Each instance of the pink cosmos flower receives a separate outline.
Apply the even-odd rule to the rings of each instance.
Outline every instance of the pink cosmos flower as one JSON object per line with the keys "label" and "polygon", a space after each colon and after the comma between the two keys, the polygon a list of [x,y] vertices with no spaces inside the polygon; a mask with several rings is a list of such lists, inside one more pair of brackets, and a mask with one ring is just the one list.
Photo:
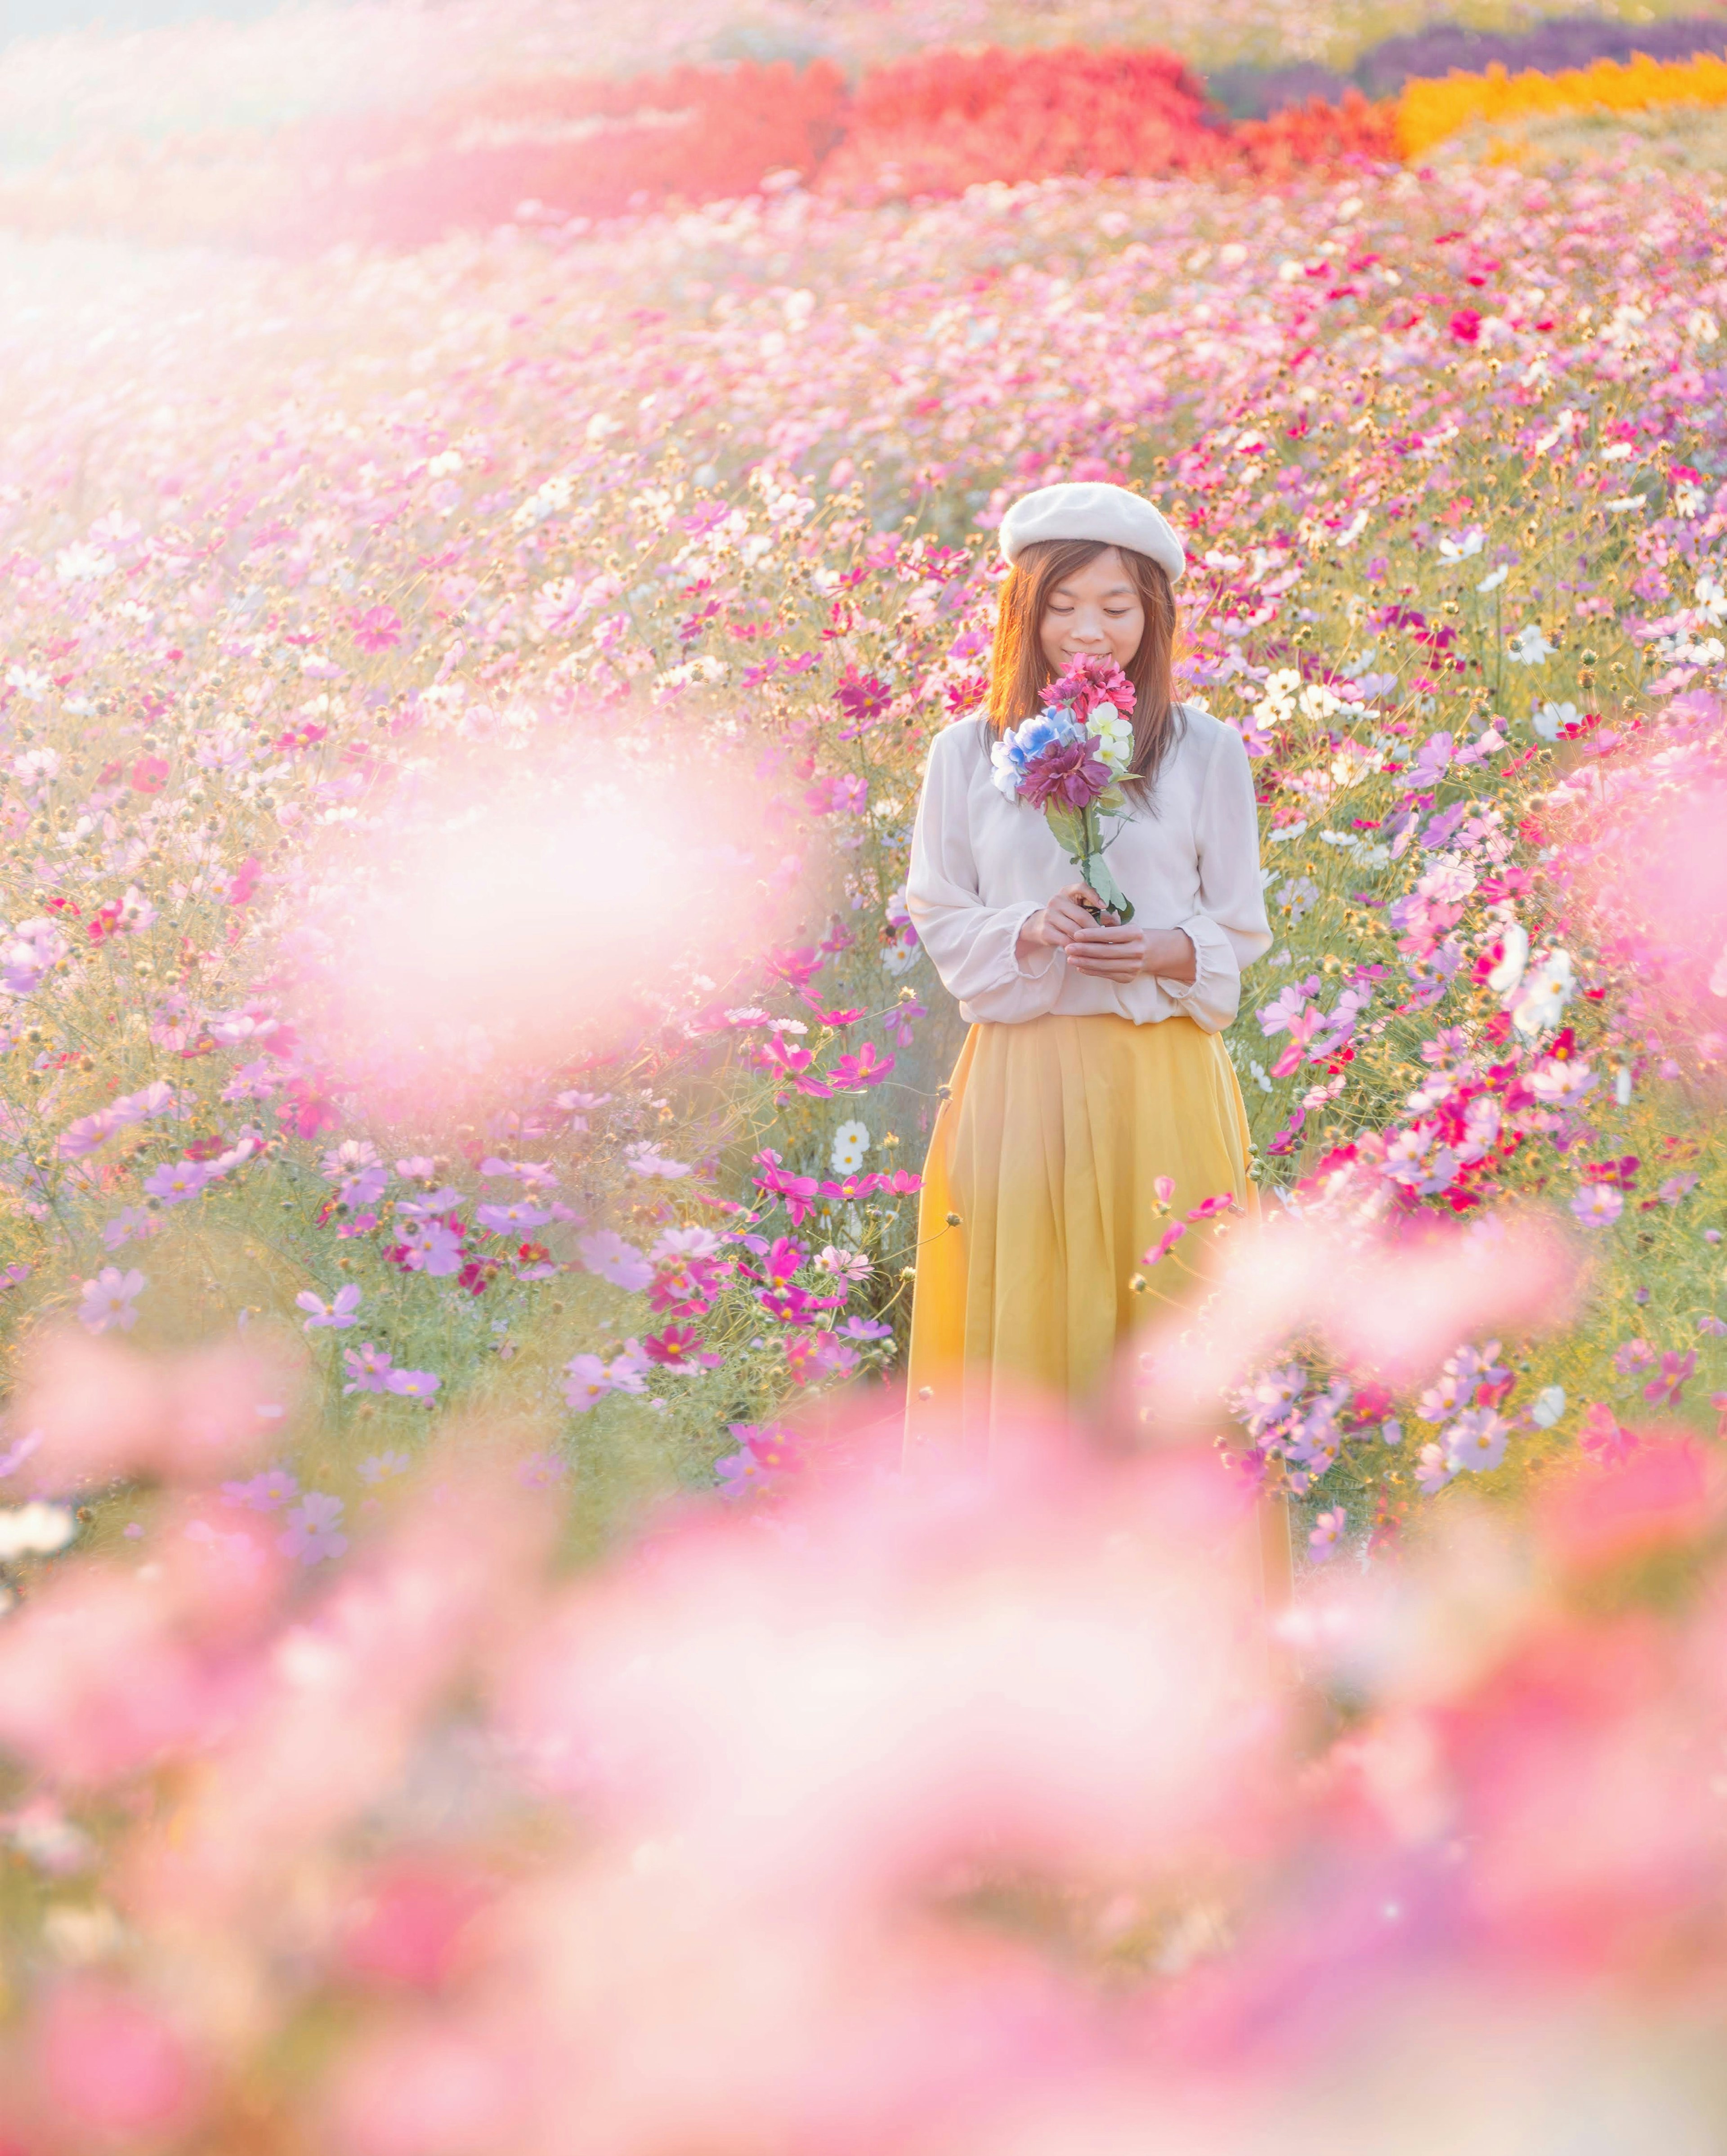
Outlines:
{"label": "pink cosmos flower", "polygon": [[122,1275],[116,1267],[104,1267],[95,1278],[82,1283],[82,1298],[78,1314],[80,1323],[91,1333],[100,1333],[114,1327],[128,1331],[138,1319],[134,1301],[147,1283],[142,1273],[134,1269]]}
{"label": "pink cosmos flower", "polygon": [[1334,1553],[1344,1532],[1347,1518],[1346,1510],[1340,1506],[1334,1509],[1320,1512],[1308,1537],[1308,1547],[1312,1562],[1325,1562]]}
{"label": "pink cosmos flower", "polygon": [[670,1370],[691,1370],[705,1367],[717,1367],[722,1358],[718,1355],[702,1353],[701,1337],[691,1326],[667,1326],[660,1335],[649,1337],[643,1342],[643,1353],[650,1363]]}
{"label": "pink cosmos flower", "polygon": [[1683,1387],[1696,1369],[1697,1356],[1694,1349],[1682,1355],[1673,1352],[1663,1353],[1660,1373],[1643,1386],[1643,1397],[1649,1402],[1678,1407],[1680,1402]]}
{"label": "pink cosmos flower", "polygon": [[339,1496],[309,1491],[288,1514],[286,1529],[278,1538],[278,1548],[286,1555],[306,1565],[312,1565],[342,1556],[348,1546],[347,1537],[339,1529],[346,1503]]}
{"label": "pink cosmos flower", "polygon": [[393,648],[402,641],[403,626],[398,614],[390,607],[378,605],[353,617],[350,630],[356,645],[362,651],[373,653]]}

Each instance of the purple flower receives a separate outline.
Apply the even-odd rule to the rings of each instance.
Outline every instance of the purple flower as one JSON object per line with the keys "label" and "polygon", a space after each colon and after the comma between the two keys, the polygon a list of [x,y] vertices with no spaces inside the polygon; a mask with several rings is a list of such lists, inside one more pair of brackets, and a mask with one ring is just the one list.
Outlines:
{"label": "purple flower", "polygon": [[316,1329],[347,1329],[356,1322],[354,1314],[362,1296],[359,1286],[350,1284],[339,1289],[332,1302],[326,1306],[316,1294],[306,1291],[296,1296],[296,1306],[311,1314],[306,1319],[302,1328],[308,1332]]}
{"label": "purple flower", "polygon": [[457,1274],[465,1260],[460,1233],[443,1220],[409,1222],[403,1230],[404,1265],[409,1270],[423,1270],[432,1278]]}
{"label": "purple flower", "polygon": [[287,1528],[278,1538],[278,1548],[302,1564],[311,1565],[342,1556],[348,1548],[347,1537],[339,1529],[345,1507],[343,1499],[325,1493],[308,1492],[287,1516]]}
{"label": "purple flower", "polygon": [[225,1502],[259,1512],[270,1512],[291,1500],[299,1491],[297,1479],[287,1471],[277,1468],[260,1472],[248,1481],[229,1481],[220,1486]]}
{"label": "purple flower", "polygon": [[344,1396],[357,1392],[386,1392],[388,1375],[393,1364],[391,1354],[368,1342],[357,1349],[343,1350],[344,1364],[350,1381],[343,1385]]}
{"label": "purple flower", "polygon": [[1570,1209],[1574,1217],[1586,1228],[1613,1224],[1623,1211],[1623,1197],[1620,1191],[1606,1184],[1591,1184],[1579,1190],[1571,1200]]}
{"label": "purple flower", "polygon": [[877,1340],[892,1337],[892,1326],[876,1320],[853,1315],[835,1329],[839,1334],[854,1340]]}
{"label": "purple flower", "polygon": [[146,1194],[169,1205],[185,1202],[198,1194],[208,1178],[206,1170],[201,1163],[182,1160],[162,1164],[146,1178],[143,1186]]}
{"label": "purple flower", "polygon": [[571,1358],[564,1367],[563,1397],[569,1408],[580,1414],[589,1411],[615,1388],[604,1359],[593,1353],[581,1353]]}
{"label": "purple flower", "polygon": [[481,1226],[496,1233],[507,1234],[514,1230],[532,1229],[547,1224],[553,1217],[550,1212],[522,1199],[507,1204],[482,1204],[476,1209],[475,1218]]}
{"label": "purple flower", "polygon": [[389,1181],[388,1172],[380,1165],[366,1167],[343,1178],[337,1184],[337,1200],[353,1210],[362,1210],[374,1205],[382,1196]]}
{"label": "purple flower", "polygon": [[632,1291],[647,1288],[653,1278],[653,1269],[639,1250],[609,1229],[580,1238],[578,1246],[583,1265],[589,1270],[619,1287]]}
{"label": "purple flower", "polygon": [[105,1224],[102,1233],[105,1248],[111,1252],[120,1249],[132,1237],[146,1240],[159,1232],[162,1224],[157,1214],[142,1207],[127,1207]]}
{"label": "purple flower", "polygon": [[1319,1513],[1308,1537],[1309,1551],[1313,1563],[1325,1562],[1334,1554],[1342,1537],[1347,1517],[1345,1508],[1340,1507]]}
{"label": "purple flower", "polygon": [[95,1278],[82,1283],[82,1300],[78,1313],[80,1321],[91,1333],[100,1333],[113,1327],[128,1331],[138,1318],[133,1301],[146,1284],[145,1276],[136,1269],[123,1275],[114,1266],[105,1267]]}
{"label": "purple flower", "polygon": [[442,1379],[430,1372],[397,1369],[392,1369],[385,1380],[383,1389],[395,1395],[418,1400],[429,1400],[439,1389]]}

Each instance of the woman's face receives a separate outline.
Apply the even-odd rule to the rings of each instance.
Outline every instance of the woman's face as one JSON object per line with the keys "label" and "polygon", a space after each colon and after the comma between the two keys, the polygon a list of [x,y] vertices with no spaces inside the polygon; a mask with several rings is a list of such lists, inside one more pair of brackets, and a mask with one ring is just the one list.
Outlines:
{"label": "woman's face", "polygon": [[1081,657],[1108,658],[1124,670],[1138,651],[1144,632],[1144,611],[1140,594],[1117,549],[1110,547],[1062,580],[1050,594],[1039,634],[1044,656],[1057,675]]}

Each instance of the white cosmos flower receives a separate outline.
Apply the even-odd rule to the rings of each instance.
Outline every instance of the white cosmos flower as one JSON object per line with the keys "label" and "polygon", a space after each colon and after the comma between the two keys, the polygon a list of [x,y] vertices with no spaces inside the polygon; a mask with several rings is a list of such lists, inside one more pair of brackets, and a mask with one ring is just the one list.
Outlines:
{"label": "white cosmos flower", "polygon": [[1533,716],[1532,726],[1539,737],[1549,742],[1555,741],[1565,726],[1576,722],[1580,715],[1575,706],[1568,701],[1560,703],[1550,701],[1543,704]]}
{"label": "white cosmos flower", "polygon": [[1479,593],[1490,593],[1503,586],[1509,578],[1509,566],[1501,564],[1478,583],[1476,588]]}
{"label": "white cosmos flower", "polygon": [[856,1173],[861,1168],[865,1155],[872,1142],[866,1125],[856,1120],[851,1120],[840,1125],[834,1137],[831,1152],[832,1167],[836,1173],[843,1176]]}
{"label": "white cosmos flower", "polygon": [[1503,955],[1488,977],[1488,985],[1493,993],[1508,998],[1520,984],[1527,962],[1529,945],[1527,932],[1521,925],[1514,922],[1506,927],[1503,937]]}
{"label": "white cosmos flower", "polygon": [[1509,641],[1508,657],[1515,663],[1534,665],[1544,663],[1556,648],[1547,640],[1538,624],[1529,624],[1519,630]]}

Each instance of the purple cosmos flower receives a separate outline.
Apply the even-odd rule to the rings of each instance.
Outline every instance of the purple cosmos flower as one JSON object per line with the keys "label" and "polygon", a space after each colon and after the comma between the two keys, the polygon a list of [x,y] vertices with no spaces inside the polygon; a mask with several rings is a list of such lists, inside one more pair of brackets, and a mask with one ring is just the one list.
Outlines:
{"label": "purple cosmos flower", "polygon": [[436,1374],[424,1371],[393,1369],[385,1379],[383,1389],[393,1394],[417,1400],[429,1401],[439,1388],[441,1380]]}
{"label": "purple cosmos flower", "polygon": [[316,1294],[306,1291],[296,1296],[296,1306],[311,1314],[304,1321],[303,1329],[308,1332],[316,1329],[347,1329],[356,1322],[354,1314],[362,1297],[359,1286],[348,1284],[339,1289],[332,1302],[326,1306]]}
{"label": "purple cosmos flower", "polygon": [[339,1530],[345,1507],[343,1499],[325,1493],[308,1492],[288,1514],[286,1529],[278,1538],[278,1548],[302,1564],[311,1565],[342,1556],[348,1547],[347,1537]]}
{"label": "purple cosmos flower", "polygon": [[102,1233],[105,1248],[110,1251],[119,1250],[131,1238],[146,1240],[159,1232],[162,1224],[158,1215],[142,1207],[127,1207],[105,1224]]}
{"label": "purple cosmos flower", "polygon": [[388,1377],[393,1367],[392,1354],[368,1342],[355,1349],[343,1350],[344,1364],[350,1381],[343,1385],[344,1396],[358,1392],[382,1392],[388,1389]]}
{"label": "purple cosmos flower", "polygon": [[389,1181],[388,1172],[380,1165],[373,1164],[341,1179],[337,1187],[337,1201],[357,1212],[372,1206],[383,1196]]}
{"label": "purple cosmos flower", "polygon": [[653,1269],[639,1250],[613,1231],[604,1230],[580,1238],[578,1247],[585,1268],[621,1288],[633,1291],[647,1288],[653,1276]]}
{"label": "purple cosmos flower", "polygon": [[403,1229],[404,1265],[409,1270],[423,1270],[430,1277],[449,1276],[459,1272],[465,1260],[461,1235],[443,1220],[410,1222]]}
{"label": "purple cosmos flower", "polygon": [[554,1216],[548,1211],[521,1199],[507,1204],[481,1204],[475,1210],[475,1219],[480,1225],[493,1232],[502,1234],[532,1229],[547,1224]]}
{"label": "purple cosmos flower", "polygon": [[564,1367],[563,1396],[568,1405],[577,1413],[587,1413],[615,1388],[604,1359],[590,1353],[575,1355]]}
{"label": "purple cosmos flower", "polygon": [[208,1178],[203,1164],[186,1159],[162,1164],[146,1178],[142,1188],[146,1194],[167,1205],[181,1204],[198,1196]]}
{"label": "purple cosmos flower", "polygon": [[1308,1546],[1312,1560],[1316,1563],[1325,1562],[1334,1553],[1343,1534],[1347,1517],[1346,1509],[1340,1507],[1319,1513],[1308,1537]]}
{"label": "purple cosmos flower", "polygon": [[220,1486],[225,1502],[259,1512],[270,1512],[295,1498],[300,1490],[296,1477],[285,1470],[275,1468],[260,1472],[248,1481],[229,1481]]}
{"label": "purple cosmos flower", "polygon": [[116,1327],[128,1331],[137,1320],[134,1301],[146,1284],[145,1276],[136,1269],[122,1275],[116,1267],[104,1267],[95,1278],[82,1283],[82,1299],[78,1313],[80,1321],[91,1333],[99,1333]]}
{"label": "purple cosmos flower", "polygon": [[1622,1213],[1624,1200],[1621,1192],[1609,1185],[1597,1183],[1586,1186],[1577,1192],[1571,1200],[1570,1211],[1584,1227],[1592,1227],[1611,1224],[1618,1219]]}

